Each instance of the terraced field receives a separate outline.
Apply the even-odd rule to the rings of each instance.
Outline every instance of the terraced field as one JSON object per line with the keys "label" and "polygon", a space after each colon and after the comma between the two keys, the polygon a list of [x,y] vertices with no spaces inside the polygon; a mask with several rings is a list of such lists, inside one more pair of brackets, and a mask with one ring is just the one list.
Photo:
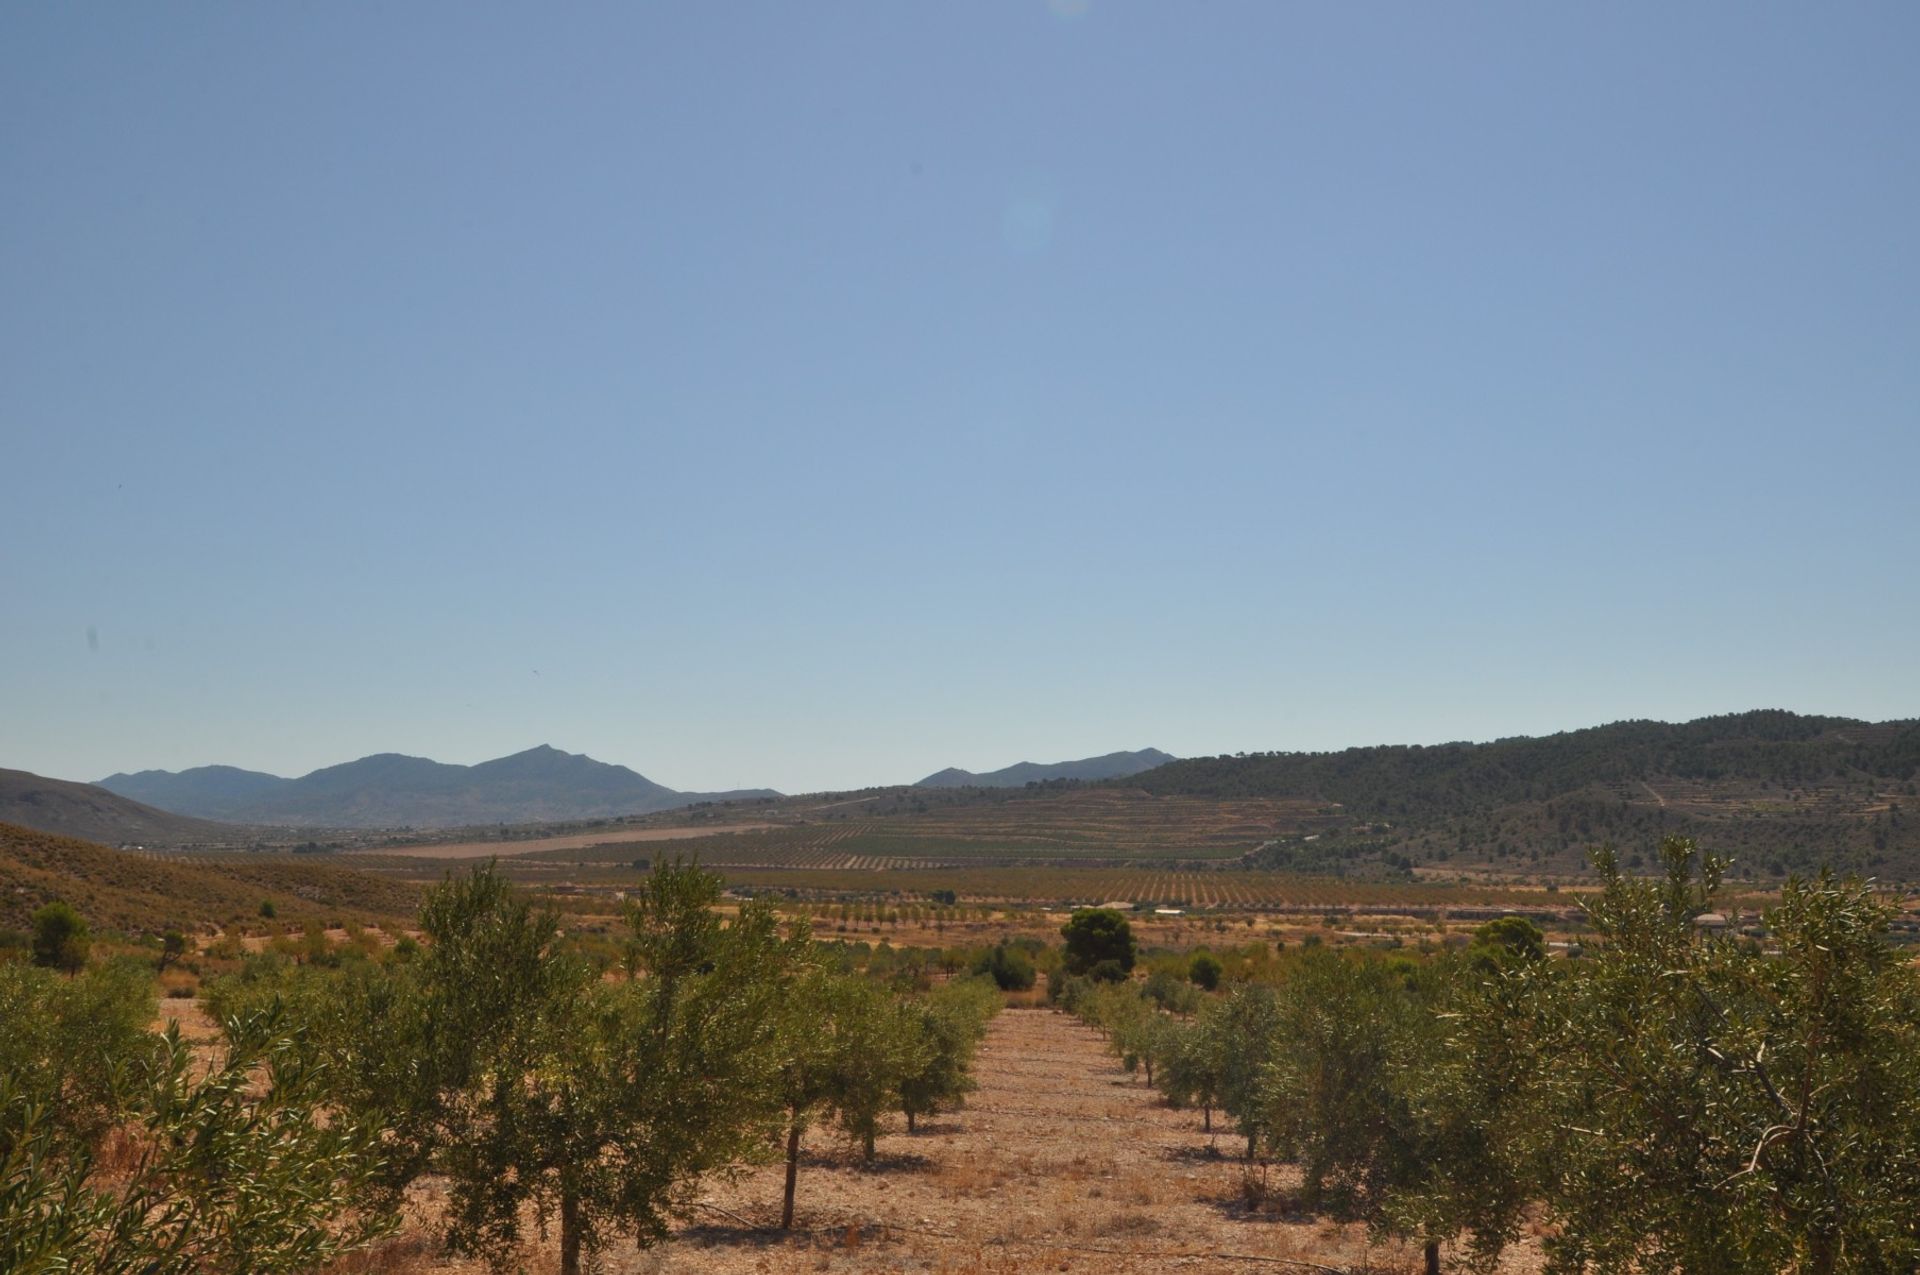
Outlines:
{"label": "terraced field", "polygon": [[662,854],[684,855],[719,869],[773,868],[812,871],[872,871],[1078,863],[1117,866],[1147,862],[1229,863],[1274,837],[1306,834],[1339,823],[1337,809],[1303,802],[1163,798],[1121,790],[1084,790],[1063,794],[962,805],[888,817],[869,817],[845,806],[818,822],[800,821],[779,827],[681,838],[666,844],[611,834],[599,843],[536,850],[513,856],[518,860],[581,866],[628,863]]}
{"label": "terraced field", "polygon": [[1147,869],[1052,867],[997,867],[910,871],[888,870],[862,872],[723,869],[723,875],[736,887],[794,893],[798,898],[837,895],[921,897],[935,891],[951,890],[960,900],[1001,905],[1040,904],[1065,905],[1115,903],[1209,910],[1264,912],[1355,907],[1387,907],[1399,910],[1451,907],[1572,907],[1574,898],[1519,885],[1375,882],[1252,871],[1160,871]]}

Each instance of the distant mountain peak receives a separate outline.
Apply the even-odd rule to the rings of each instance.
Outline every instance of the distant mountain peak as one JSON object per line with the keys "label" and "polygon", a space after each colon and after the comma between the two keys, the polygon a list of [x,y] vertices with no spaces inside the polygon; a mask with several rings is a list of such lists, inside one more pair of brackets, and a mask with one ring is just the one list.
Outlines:
{"label": "distant mountain peak", "polygon": [[1153,747],[1131,752],[1122,751],[1089,758],[1053,763],[1022,762],[994,771],[976,774],[959,768],[950,767],[923,778],[914,787],[1019,787],[1028,783],[1062,779],[1091,780],[1122,778],[1147,771],[1177,759]]}
{"label": "distant mountain peak", "polygon": [[767,789],[736,793],[681,793],[656,783],[630,769],[544,744],[468,767],[397,753],[379,753],[313,771],[295,780],[220,767],[204,767],[182,772],[150,771],[109,776],[99,786],[166,811],[249,823],[317,827],[435,827],[605,818],[670,809],[703,801],[776,795]]}

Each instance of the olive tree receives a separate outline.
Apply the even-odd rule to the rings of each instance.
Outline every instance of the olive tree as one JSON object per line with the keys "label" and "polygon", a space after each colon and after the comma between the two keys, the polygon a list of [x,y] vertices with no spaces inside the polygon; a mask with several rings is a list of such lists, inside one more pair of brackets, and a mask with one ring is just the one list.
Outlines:
{"label": "olive tree", "polygon": [[1726,864],[1673,837],[1662,846],[1663,879],[1643,882],[1624,876],[1610,850],[1595,856],[1605,887],[1588,912],[1600,941],[1560,984],[1539,1018],[1542,1056],[1553,1060],[1540,1124],[1552,1140],[1542,1160],[1552,1171],[1544,1185],[1557,1233],[1549,1243],[1549,1269],[1558,1272],[1719,1272],[1793,1270],[1816,1274],[1910,1270],[1920,1261],[1920,993],[1913,967],[1884,941],[1890,907],[1864,886],[1831,878],[1789,882],[1767,921],[1775,951],[1764,951],[1698,927],[1694,919],[1711,908]]}
{"label": "olive tree", "polygon": [[1213,1110],[1219,1103],[1228,1047],[1218,1031],[1218,1002],[1208,1002],[1193,1021],[1176,1027],[1162,1070],[1161,1088],[1170,1103],[1178,1107],[1198,1107],[1203,1110],[1203,1131],[1213,1133]]}
{"label": "olive tree", "polygon": [[753,1154],[763,1145],[775,1102],[774,1080],[779,1062],[776,1008],[808,945],[804,931],[786,939],[770,905],[749,902],[730,923],[716,918],[721,882],[712,874],[678,863],[655,868],[628,917],[642,975],[629,983],[605,983],[585,960],[551,944],[551,917],[530,922],[548,940],[533,948],[507,947],[539,958],[518,973],[535,978],[534,992],[515,1002],[484,1051],[484,1070],[451,1105],[463,1136],[448,1141],[442,1156],[451,1177],[449,1232],[456,1249],[477,1253],[499,1270],[515,1263],[525,1206],[545,1225],[557,1218],[561,1275],[575,1275],[614,1227],[625,1227],[643,1246],[659,1240],[701,1175]]}
{"label": "olive tree", "polygon": [[1455,1030],[1463,1000],[1479,994],[1476,962],[1423,964],[1346,957],[1322,952],[1303,960],[1280,990],[1280,1029],[1264,1077],[1264,1136],[1278,1153],[1299,1163],[1306,1203],[1423,1244],[1428,1275],[1439,1275],[1441,1245],[1466,1230],[1473,1263],[1489,1267],[1515,1235],[1527,1197],[1511,1094],[1533,1065],[1531,1056],[1502,1057],[1482,1048],[1492,1042]]}
{"label": "olive tree", "polygon": [[1263,1072],[1268,1061],[1274,1056],[1280,1024],[1280,1005],[1275,989],[1264,984],[1237,984],[1222,999],[1208,1029],[1222,1049],[1218,1091],[1220,1108],[1232,1118],[1240,1135],[1246,1139],[1245,1157],[1252,1160],[1265,1126],[1264,1113]]}
{"label": "olive tree", "polygon": [[174,1028],[123,1062],[124,1114],[139,1125],[136,1160],[107,1180],[96,1169],[93,1144],[31,1095],[15,1070],[0,1071],[0,1123],[8,1131],[0,1156],[0,1270],[40,1273],[191,1275],[204,1271],[293,1272],[313,1269],[390,1232],[398,1217],[366,1192],[377,1167],[376,1135],[367,1123],[327,1108],[324,1063],[291,1032],[276,1008],[228,1024],[229,1044],[206,1071]]}
{"label": "olive tree", "polygon": [[915,1129],[917,1117],[956,1104],[974,1088],[970,1065],[989,1019],[1002,1005],[995,986],[982,977],[947,984],[907,1005],[907,1011],[925,1046],[918,1067],[902,1077],[899,1087],[900,1105],[910,1133]]}

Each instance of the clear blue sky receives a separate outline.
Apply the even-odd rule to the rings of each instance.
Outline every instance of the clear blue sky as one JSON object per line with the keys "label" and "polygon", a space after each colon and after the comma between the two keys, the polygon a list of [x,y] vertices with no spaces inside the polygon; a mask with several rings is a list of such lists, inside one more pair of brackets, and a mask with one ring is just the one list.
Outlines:
{"label": "clear blue sky", "polygon": [[543,742],[627,764],[675,788],[849,786],[1151,745],[1181,754],[1484,737],[1768,706],[1881,718],[1920,714],[1920,8],[1911,4],[1321,5],[1075,2],[605,5],[92,5],[21,0],[0,17],[0,763],[69,778],[221,761],[290,774],[379,750],[471,762]]}

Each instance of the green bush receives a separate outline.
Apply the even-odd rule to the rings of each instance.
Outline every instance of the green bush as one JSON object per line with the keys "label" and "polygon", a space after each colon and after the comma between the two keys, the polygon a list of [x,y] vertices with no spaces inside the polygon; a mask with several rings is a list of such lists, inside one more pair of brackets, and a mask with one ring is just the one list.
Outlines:
{"label": "green bush", "polygon": [[1146,997],[1163,1009],[1174,1014],[1189,1015],[1197,1011],[1202,998],[1200,990],[1190,982],[1164,969],[1157,970],[1148,977],[1143,989]]}
{"label": "green bush", "polygon": [[1037,977],[1033,960],[1021,949],[1003,943],[992,949],[978,964],[975,972],[989,976],[1002,991],[1024,991],[1032,988]]}
{"label": "green bush", "polygon": [[72,974],[86,965],[90,947],[90,937],[87,923],[74,908],[64,902],[53,901],[33,913],[32,953],[34,964]]}

